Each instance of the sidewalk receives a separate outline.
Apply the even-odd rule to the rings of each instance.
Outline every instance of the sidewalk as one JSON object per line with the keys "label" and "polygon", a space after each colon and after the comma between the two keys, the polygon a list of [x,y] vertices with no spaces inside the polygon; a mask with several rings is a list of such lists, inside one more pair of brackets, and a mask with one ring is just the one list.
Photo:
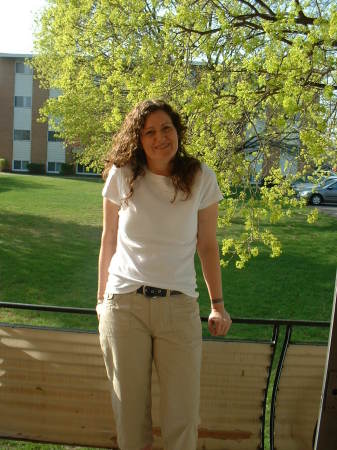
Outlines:
{"label": "sidewalk", "polygon": [[322,213],[327,214],[336,218],[337,220],[337,205],[324,205],[320,206],[315,207],[318,209],[319,213]]}

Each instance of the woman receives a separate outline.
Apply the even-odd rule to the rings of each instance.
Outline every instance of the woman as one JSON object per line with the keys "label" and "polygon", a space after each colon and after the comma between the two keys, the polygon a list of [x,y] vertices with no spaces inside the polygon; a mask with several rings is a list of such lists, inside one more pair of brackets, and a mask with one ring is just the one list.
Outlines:
{"label": "woman", "polygon": [[214,172],[184,151],[185,129],[178,114],[162,100],[147,100],[137,105],[127,116],[115,140],[105,172],[107,177],[103,192],[103,229],[99,261],[99,274],[97,304],[101,345],[111,386],[113,407],[116,421],[119,448],[123,450],[151,450],[152,442],[151,403],[151,384],[152,360],[155,364],[160,384],[160,398],[161,430],[166,450],[196,450],[198,429],[201,351],[201,325],[197,300],[194,255],[197,248],[211,302],[211,311],[208,323],[213,336],[226,335],[231,324],[230,316],[224,309],[216,229],[218,212],[218,203],[222,198]]}

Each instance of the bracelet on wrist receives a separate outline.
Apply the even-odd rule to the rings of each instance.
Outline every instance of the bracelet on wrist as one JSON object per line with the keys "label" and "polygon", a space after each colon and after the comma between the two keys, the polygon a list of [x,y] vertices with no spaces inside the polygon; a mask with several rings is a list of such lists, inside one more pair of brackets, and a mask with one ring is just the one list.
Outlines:
{"label": "bracelet on wrist", "polygon": [[214,298],[216,299],[211,299],[211,303],[212,305],[222,303],[225,301],[221,298]]}
{"label": "bracelet on wrist", "polygon": [[97,304],[102,304],[104,302],[104,298],[98,298],[97,300]]}

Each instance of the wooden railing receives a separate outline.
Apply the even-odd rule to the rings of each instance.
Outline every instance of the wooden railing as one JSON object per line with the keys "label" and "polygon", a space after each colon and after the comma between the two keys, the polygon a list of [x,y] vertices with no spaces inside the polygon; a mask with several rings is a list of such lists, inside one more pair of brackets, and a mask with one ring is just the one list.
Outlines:
{"label": "wooden railing", "polygon": [[[329,322],[315,322],[254,319],[233,319],[233,324],[245,324],[249,326],[264,326],[270,329],[270,338],[266,340],[254,340],[204,339],[203,344],[203,355],[201,379],[201,405],[198,450],[254,450],[268,447],[272,450],[311,450],[313,434],[318,413],[326,350],[326,345],[291,342],[291,332],[296,326],[329,328]],[[107,448],[117,448],[115,427],[110,401],[109,385],[107,381],[97,333],[0,323],[0,438]],[[159,385],[155,369],[153,369],[152,386],[152,400],[154,448],[163,449],[159,423]],[[0,307],[77,314],[96,314],[92,309],[68,308],[0,302]]]}

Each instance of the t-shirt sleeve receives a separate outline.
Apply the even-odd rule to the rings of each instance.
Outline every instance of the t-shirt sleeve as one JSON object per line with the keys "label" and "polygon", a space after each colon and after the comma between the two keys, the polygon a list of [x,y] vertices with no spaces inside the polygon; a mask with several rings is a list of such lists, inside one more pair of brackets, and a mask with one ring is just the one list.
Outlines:
{"label": "t-shirt sleeve", "polygon": [[110,170],[103,189],[102,192],[102,196],[108,199],[114,203],[118,205],[121,205],[120,182],[120,169],[115,166],[112,166]]}
{"label": "t-shirt sleeve", "polygon": [[203,173],[202,174],[202,183],[200,199],[199,209],[203,209],[209,206],[214,203],[220,202],[224,198],[220,190],[214,171],[204,164],[202,168]]}

